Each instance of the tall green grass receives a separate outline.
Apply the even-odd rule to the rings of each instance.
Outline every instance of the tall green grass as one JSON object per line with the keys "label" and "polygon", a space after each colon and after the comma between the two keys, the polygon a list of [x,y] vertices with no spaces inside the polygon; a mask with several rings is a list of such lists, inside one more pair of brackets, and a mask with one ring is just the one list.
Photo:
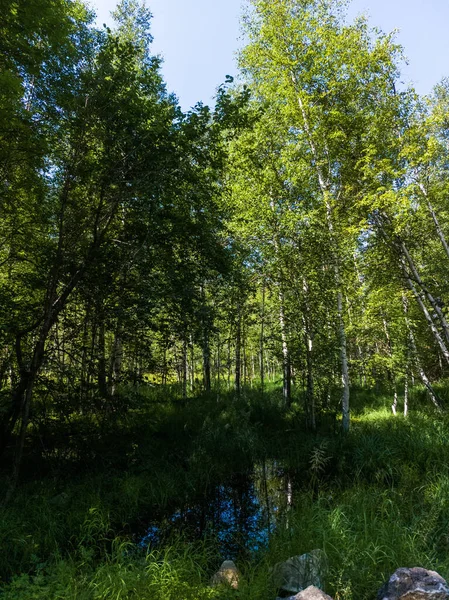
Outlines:
{"label": "tall green grass", "polygon": [[[29,472],[9,507],[0,509],[0,596],[6,600],[99,599],[223,599],[274,600],[276,594],[269,570],[277,561],[321,547],[327,554],[329,566],[325,589],[337,600],[372,600],[381,584],[400,566],[424,566],[449,577],[449,418],[426,408],[424,391],[415,392],[409,417],[391,416],[389,393],[378,394],[358,389],[354,395],[353,426],[349,436],[340,435],[337,427],[324,417],[317,433],[306,431],[300,405],[286,413],[278,390],[267,391],[262,398],[256,390],[247,390],[239,400],[231,395],[200,396],[183,404],[177,400],[163,402],[151,392],[137,406],[89,441],[88,456],[101,456],[90,464],[80,464],[66,451],[65,467],[55,476],[42,457],[38,479]],[[163,517],[186,502],[202,502],[213,485],[266,459],[275,459],[291,474],[294,485],[293,505],[281,518],[267,548],[259,550],[250,560],[237,564],[243,574],[239,591],[209,587],[210,578],[221,562],[218,540],[211,537],[197,542],[176,535],[156,549],[141,548],[136,542],[146,523]],[[28,451],[30,457],[37,450],[31,445]]]}

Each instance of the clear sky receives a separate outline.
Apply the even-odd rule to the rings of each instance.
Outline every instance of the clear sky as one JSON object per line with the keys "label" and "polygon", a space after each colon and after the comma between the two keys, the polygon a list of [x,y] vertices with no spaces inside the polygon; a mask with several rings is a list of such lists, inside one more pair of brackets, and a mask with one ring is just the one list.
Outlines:
{"label": "clear sky", "polygon": [[[154,37],[153,52],[162,55],[164,59],[163,74],[169,91],[175,92],[183,109],[187,110],[198,101],[211,103],[217,87],[224,81],[227,74],[235,75],[237,70],[235,64],[235,52],[239,45],[239,18],[241,11],[241,0],[146,0],[153,15],[152,33]],[[371,24],[387,32],[399,29],[397,39],[404,47],[410,65],[403,70],[403,80],[412,83],[421,94],[429,93],[433,86],[445,76],[449,76],[449,0],[353,0],[349,9],[349,17],[365,12],[369,16]],[[97,13],[99,23],[112,23],[109,14],[115,6],[117,0],[90,0]]]}

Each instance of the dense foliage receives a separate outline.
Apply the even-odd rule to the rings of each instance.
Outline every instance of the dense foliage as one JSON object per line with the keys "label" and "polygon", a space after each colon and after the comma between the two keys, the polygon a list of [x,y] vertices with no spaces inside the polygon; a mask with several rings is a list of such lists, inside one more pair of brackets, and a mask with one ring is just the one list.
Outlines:
{"label": "dense foliage", "polygon": [[248,555],[242,598],[272,598],[267,565],[292,554],[323,546],[331,562],[330,591],[338,598],[372,597],[383,579],[402,562],[429,562],[448,574],[447,549],[446,384],[449,369],[448,204],[449,82],[441,81],[427,98],[400,84],[401,48],[362,18],[348,24],[340,0],[251,0],[243,20],[247,42],[239,56],[240,85],[230,77],[218,88],[214,109],[200,103],[185,115],[161,79],[160,58],[151,54],[150,11],[136,0],[121,0],[115,12],[115,28],[96,29],[90,10],[79,0],[6,0],[0,22],[0,467],[2,509],[0,575],[5,598],[219,598],[230,592],[205,585],[221,552],[216,538],[197,543],[198,554],[183,551],[184,540],[141,553],[136,544],[153,511],[160,521],[183,505],[204,501],[212,487],[269,460],[280,461],[296,483],[301,511],[289,513],[286,528],[278,528],[256,567]]}

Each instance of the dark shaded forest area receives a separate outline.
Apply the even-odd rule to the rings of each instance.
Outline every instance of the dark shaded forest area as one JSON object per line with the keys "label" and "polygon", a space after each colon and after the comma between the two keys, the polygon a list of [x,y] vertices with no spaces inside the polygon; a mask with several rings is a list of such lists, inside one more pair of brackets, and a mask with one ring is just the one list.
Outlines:
{"label": "dark shaded forest area", "polygon": [[[5,0],[0,20],[0,596],[6,600],[228,599],[273,600],[280,591],[271,574],[275,563],[319,548],[327,557],[326,591],[337,600],[370,600],[397,567],[420,565],[449,577],[449,280],[449,79],[438,83],[428,98],[401,84],[402,48],[363,19],[348,23],[340,0],[251,0],[242,19],[246,43],[239,56],[239,77],[223,76],[212,108],[200,103],[185,114],[161,77],[161,58],[151,53],[151,12],[136,0],[121,0],[114,14],[115,28],[96,28],[91,10],[79,0]],[[224,559],[234,559],[240,571],[239,589],[209,584]]]}

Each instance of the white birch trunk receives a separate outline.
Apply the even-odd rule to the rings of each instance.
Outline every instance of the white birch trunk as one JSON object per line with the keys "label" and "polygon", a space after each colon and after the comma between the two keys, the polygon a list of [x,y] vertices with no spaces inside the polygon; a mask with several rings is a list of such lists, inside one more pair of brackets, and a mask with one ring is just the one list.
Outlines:
{"label": "white birch trunk", "polygon": [[281,289],[279,291],[279,320],[281,332],[283,363],[283,395],[286,405],[289,407],[291,399],[291,384],[290,361],[286,329],[284,302],[284,295]]}
{"label": "white birch trunk", "polygon": [[[420,361],[412,328],[411,327],[407,316],[408,308],[407,299],[403,293],[402,299],[406,325],[414,364],[415,364],[422,382],[428,391],[432,402],[438,411],[441,411],[441,407],[436,394],[422,366]],[[405,404],[404,405],[404,413],[406,413]],[[407,406],[407,413],[408,411],[408,404]]]}
{"label": "white birch trunk", "polygon": [[396,386],[394,389],[394,397],[392,407],[391,405],[393,415],[396,416],[397,414],[398,396]]}
{"label": "white birch trunk", "polygon": [[405,377],[404,388],[404,406],[403,411],[404,417],[407,417],[408,413],[408,401],[409,381],[408,372],[407,372]]}
{"label": "white birch trunk", "polygon": [[309,304],[308,300],[309,290],[305,277],[303,277],[303,292],[304,296],[303,319],[304,330],[306,350],[307,380],[306,396],[307,402],[307,415],[310,426],[312,430],[316,430],[316,414],[315,397],[313,371],[313,329],[311,323]]}
{"label": "white birch trunk", "polygon": [[[329,199],[329,185],[320,166],[318,153],[313,138],[305,108],[299,93],[298,96],[298,102],[308,140],[314,158],[316,171],[319,185],[326,208],[328,228],[333,245],[333,254],[335,278],[337,290],[337,305],[338,327],[340,346],[341,377],[343,390],[342,397],[342,428],[345,432],[349,431],[350,423],[350,412],[349,408],[350,392],[350,387],[347,352],[346,332],[343,317],[343,307],[341,287],[342,287],[339,266],[338,253],[334,238],[334,229],[332,217],[332,208]],[[295,77],[292,73],[292,79],[295,90],[297,86]]]}
{"label": "white birch trunk", "polygon": [[404,268],[404,274],[406,278],[407,284],[412,292],[420,307],[427,321],[437,343],[443,355],[448,363],[449,365],[449,352],[428,310],[424,303],[422,298],[415,286],[413,282],[408,275]]}
{"label": "white birch trunk", "polygon": [[418,272],[413,260],[410,255],[407,248],[403,242],[401,242],[401,247],[415,281],[423,291],[430,304],[438,316],[440,322],[446,339],[446,342],[449,343],[449,326],[439,306],[437,301],[433,297],[433,296],[424,284]]}
{"label": "white birch trunk", "polygon": [[428,209],[431,215],[434,222],[437,234],[442,244],[448,258],[449,258],[449,247],[446,240],[444,233],[441,227],[437,216],[429,199],[427,191],[425,187],[421,182],[418,185],[426,201]]}

